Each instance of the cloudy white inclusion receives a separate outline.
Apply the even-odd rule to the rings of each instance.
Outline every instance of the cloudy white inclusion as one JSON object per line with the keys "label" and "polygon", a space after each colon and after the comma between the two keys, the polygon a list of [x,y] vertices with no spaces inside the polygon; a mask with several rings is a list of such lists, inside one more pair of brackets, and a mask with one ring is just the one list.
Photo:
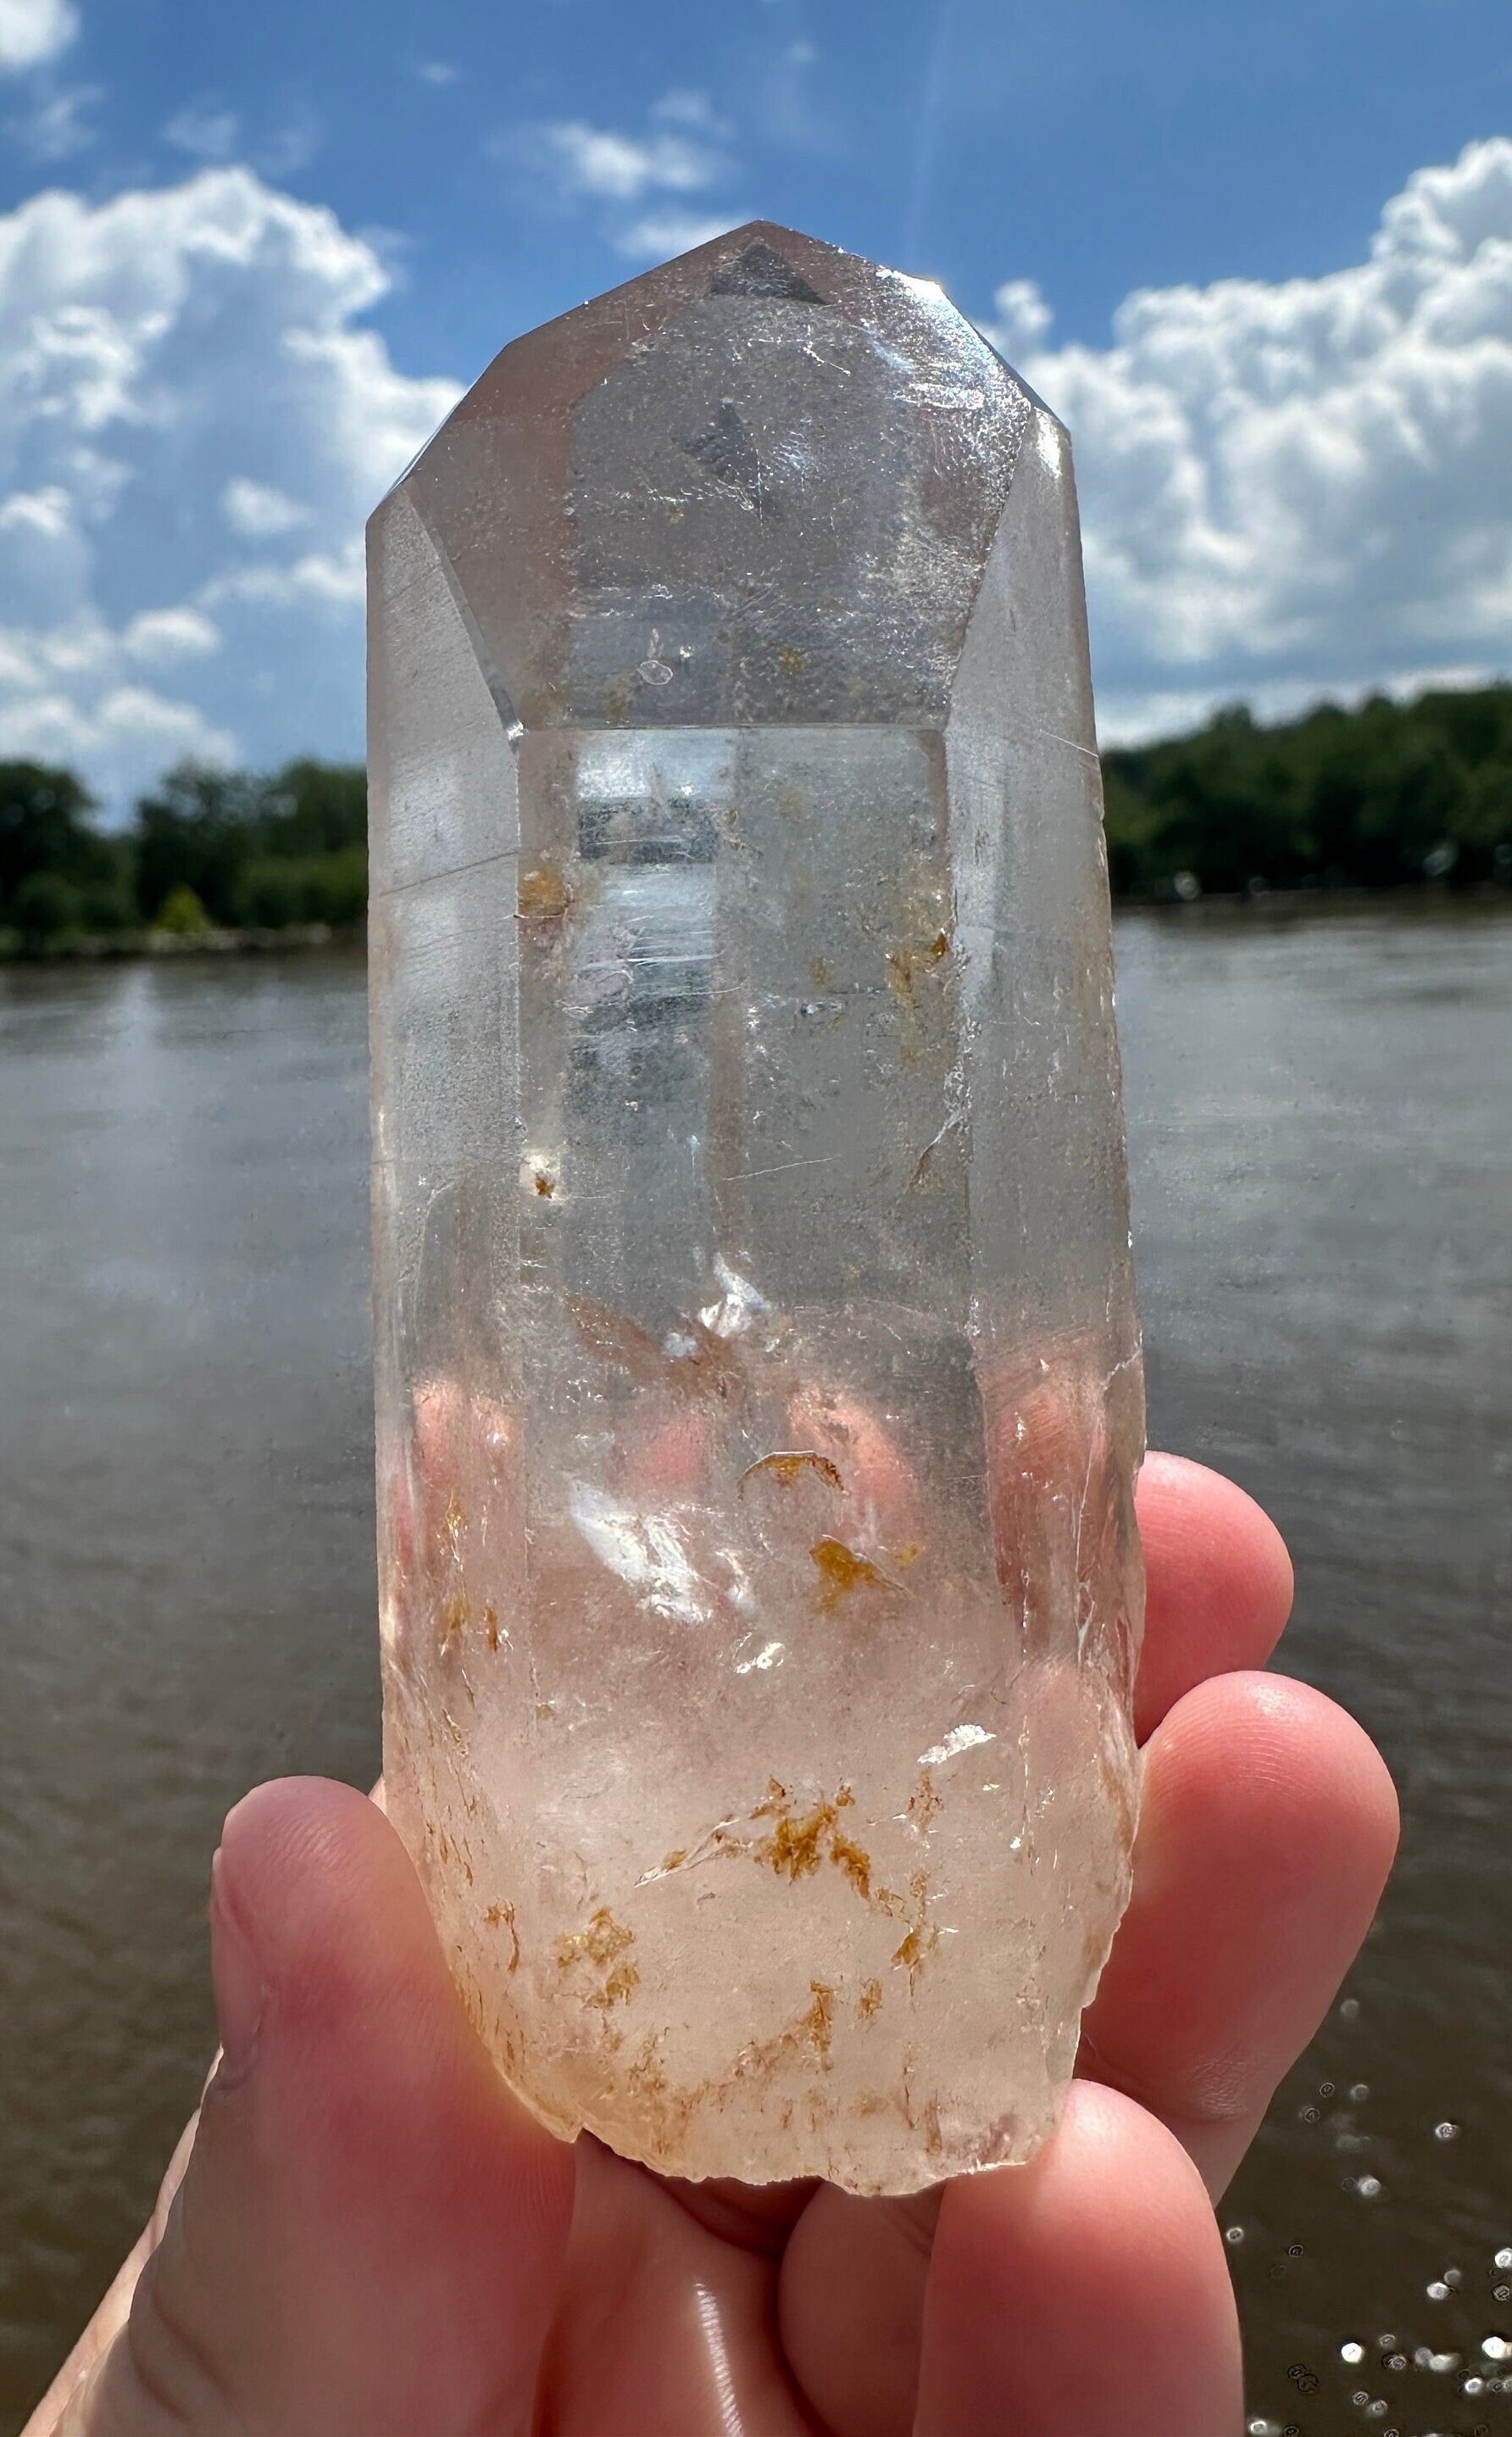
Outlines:
{"label": "cloudy white inclusion", "polygon": [[697,1594],[703,1587],[672,1517],[642,1511],[615,1499],[592,1484],[573,1481],[569,1486],[570,1510],[575,1528],[598,1560],[632,1591],[646,1609],[681,1623],[695,1624],[707,1622],[707,1609]]}
{"label": "cloudy white inclusion", "polygon": [[940,1742],[919,1756],[917,1765],[921,1767],[940,1766],[965,1750],[994,1742],[997,1736],[976,1724],[968,1722],[952,1728]]}

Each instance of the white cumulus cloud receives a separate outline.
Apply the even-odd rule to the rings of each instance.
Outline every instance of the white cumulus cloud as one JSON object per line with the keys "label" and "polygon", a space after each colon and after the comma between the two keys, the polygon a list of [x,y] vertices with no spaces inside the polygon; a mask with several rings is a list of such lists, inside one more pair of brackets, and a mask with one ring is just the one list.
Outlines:
{"label": "white cumulus cloud", "polygon": [[77,11],[69,0],[0,0],[0,72],[15,72],[38,66],[59,56],[76,38],[79,23]]}
{"label": "white cumulus cloud", "polygon": [[1053,314],[1035,281],[1018,278],[1000,285],[994,292],[993,322],[985,326],[997,348],[1016,360],[1040,347],[1053,321]]}
{"label": "white cumulus cloud", "polygon": [[221,641],[220,630],[202,610],[188,606],[140,612],[125,628],[120,639],[122,648],[132,658],[148,665],[169,663],[186,657],[197,657],[219,651]]}
{"label": "white cumulus cloud", "polygon": [[755,215],[742,206],[730,212],[704,215],[669,209],[654,210],[615,232],[612,241],[616,251],[630,259],[652,263],[689,251],[747,221]]}
{"label": "white cumulus cloud", "polygon": [[402,376],[361,317],[388,286],[379,256],[325,211],[293,200],[236,167],[203,170],[181,184],[93,205],[69,193],[48,192],[0,217],[0,754],[41,753],[75,762],[116,805],[185,751],[265,762],[297,750],[360,751],[360,535],[366,513],[455,400],[454,384]]}
{"label": "white cumulus cloud", "polygon": [[652,104],[650,115],[655,119],[693,128],[717,139],[727,137],[732,132],[730,124],[719,116],[706,93],[695,89],[672,88]]}
{"label": "white cumulus cloud", "polygon": [[6,131],[35,160],[48,164],[60,162],[92,147],[97,137],[88,114],[103,97],[102,88],[92,84],[55,90],[34,96],[29,109],[6,120]]}
{"label": "white cumulus cloud", "polygon": [[162,131],[166,142],[202,161],[222,163],[230,161],[235,154],[240,131],[240,119],[235,112],[203,103],[186,105],[167,121]]}
{"label": "white cumulus cloud", "polygon": [[739,224],[751,214],[701,200],[730,182],[737,166],[722,148],[734,131],[703,92],[677,86],[652,103],[641,130],[605,127],[575,119],[540,122],[517,128],[498,148],[526,174],[525,198],[550,210],[598,205],[605,238],[616,252],[633,261],[648,262],[685,251]]}
{"label": "white cumulus cloud", "polygon": [[238,534],[257,537],[269,537],[285,533],[308,520],[308,511],[278,489],[239,475],[229,481],[222,496],[222,509],[228,524]]}
{"label": "white cumulus cloud", "polygon": [[719,173],[721,162],[704,142],[658,128],[642,136],[573,120],[551,122],[539,131],[540,143],[564,194],[633,202],[653,191],[690,192],[709,186]]}
{"label": "white cumulus cloud", "polygon": [[1135,291],[1116,314],[1111,348],[1047,344],[1048,313],[1031,282],[1009,282],[989,332],[1071,429],[1076,447],[1100,712],[1106,735],[1145,733],[1202,717],[1216,702],[1241,696],[1279,711],[1316,697],[1505,672],[1512,622],[1512,140],[1473,143],[1453,165],[1420,169],[1386,206],[1368,260],[1321,277]]}

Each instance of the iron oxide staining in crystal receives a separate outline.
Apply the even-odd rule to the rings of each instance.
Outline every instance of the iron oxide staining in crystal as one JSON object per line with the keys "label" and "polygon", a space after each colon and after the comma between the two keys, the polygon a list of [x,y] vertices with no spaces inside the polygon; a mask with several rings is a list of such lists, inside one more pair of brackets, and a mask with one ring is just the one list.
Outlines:
{"label": "iron oxide staining in crystal", "polygon": [[827,2176],[857,2191],[901,2190],[1031,2151],[1053,2123],[1087,1999],[1125,1900],[1138,1782],[1128,1711],[1142,1599],[1131,1496],[1142,1429],[1098,785],[1074,491],[1064,432],[935,288],[762,225],[724,237],[506,347],[377,514],[371,529],[375,1258],[386,1783],[475,2019],[511,2081],[543,2118],[680,2175]]}

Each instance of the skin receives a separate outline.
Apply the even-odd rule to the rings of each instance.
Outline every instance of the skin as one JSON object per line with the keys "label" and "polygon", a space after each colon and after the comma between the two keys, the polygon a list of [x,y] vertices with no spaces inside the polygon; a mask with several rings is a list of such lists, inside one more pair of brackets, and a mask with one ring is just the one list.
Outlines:
{"label": "skin", "polygon": [[584,2140],[558,2145],[519,2109],[483,2054],[451,1990],[413,1868],[379,1809],[348,1787],[291,1780],[258,1788],[229,1815],[212,1882],[213,1970],[224,2048],[142,2242],[26,2436],[32,2437],[1236,2437],[1242,2420],[1238,2324],[1212,2202],[1244,2152],[1275,2084],[1317,2027],[1368,1925],[1395,1848],[1397,1807],[1383,1763],[1351,1719],[1307,1687],[1262,1673],[1291,1607],[1292,1569],[1276,1531],[1241,1491],[1200,1466],[1154,1455],[1140,1483],[1151,1607],[1137,1710],[1148,1772],[1133,1902],[1086,2024],[1082,2064],[1059,2132],[1031,2165],[966,2178],[916,2200],[858,2201],[828,2186],[674,2185]]}

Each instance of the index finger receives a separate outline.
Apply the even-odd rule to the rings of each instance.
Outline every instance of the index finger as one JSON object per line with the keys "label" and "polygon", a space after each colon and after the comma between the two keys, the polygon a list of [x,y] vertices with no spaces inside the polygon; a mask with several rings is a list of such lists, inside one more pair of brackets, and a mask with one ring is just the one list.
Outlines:
{"label": "index finger", "polygon": [[1187,1458],[1152,1451],[1146,1460],[1136,1490],[1136,1510],[1145,1561],[1147,1590],[1145,1636],[1135,1690],[1134,1712],[1136,1735],[1143,1744],[1177,1701],[1210,1676],[1262,1667],[1273,1652],[1290,1615],[1293,1584],[1292,1564],[1280,1534],[1262,1509],[1236,1483]]}

